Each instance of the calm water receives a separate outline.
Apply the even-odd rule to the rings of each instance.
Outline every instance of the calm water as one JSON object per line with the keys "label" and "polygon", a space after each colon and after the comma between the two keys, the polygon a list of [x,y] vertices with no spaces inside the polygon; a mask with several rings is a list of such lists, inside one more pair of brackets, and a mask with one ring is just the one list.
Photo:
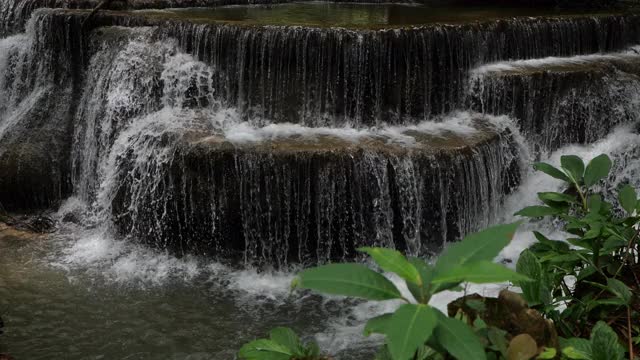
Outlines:
{"label": "calm water", "polygon": [[170,9],[137,11],[150,16],[165,18],[182,18],[197,22],[221,22],[240,23],[248,25],[303,25],[323,27],[385,27],[389,26],[396,27],[435,23],[459,23],[490,20],[508,17],[570,15],[582,13],[578,10],[562,11],[547,9],[534,9],[522,7],[462,7],[435,5],[333,3],[319,2],[301,2],[273,5],[229,6],[214,8]]}
{"label": "calm water", "polygon": [[[200,259],[180,259],[98,236],[77,239],[65,238],[30,241],[0,238],[0,312],[5,322],[5,334],[0,336],[0,352],[9,352],[19,360],[56,359],[231,359],[242,344],[267,333],[270,328],[280,325],[291,326],[308,338],[315,337],[327,348],[338,354],[348,338],[361,338],[360,321],[351,313],[353,309],[344,300],[327,300],[301,294],[289,295],[288,288],[292,274],[258,273],[252,270],[231,270],[217,263]],[[353,359],[364,358],[371,344],[362,343],[365,350],[356,348],[346,356]]]}

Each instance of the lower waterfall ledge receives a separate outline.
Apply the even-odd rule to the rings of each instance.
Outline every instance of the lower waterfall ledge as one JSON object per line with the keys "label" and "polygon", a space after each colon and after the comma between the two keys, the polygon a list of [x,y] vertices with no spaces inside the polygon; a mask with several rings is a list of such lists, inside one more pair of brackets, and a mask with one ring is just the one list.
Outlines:
{"label": "lower waterfall ledge", "polygon": [[[189,134],[179,143],[172,158],[152,180],[140,177],[135,164],[125,159],[121,167],[118,190],[113,199],[111,209],[115,224],[120,233],[179,254],[202,254],[254,264],[272,264],[277,267],[293,263],[321,263],[334,259],[354,258],[356,247],[368,245],[386,246],[404,250],[410,254],[429,254],[440,249],[444,242],[453,240],[490,222],[496,214],[503,197],[520,181],[520,159],[514,137],[508,129],[495,129],[488,121],[473,121],[474,132],[463,135],[454,131],[421,131],[417,128],[407,129],[388,135],[364,135],[354,140],[330,134],[312,135],[292,134],[254,141],[230,141],[229,137]],[[394,142],[390,139],[403,139],[414,138],[412,144]]]}

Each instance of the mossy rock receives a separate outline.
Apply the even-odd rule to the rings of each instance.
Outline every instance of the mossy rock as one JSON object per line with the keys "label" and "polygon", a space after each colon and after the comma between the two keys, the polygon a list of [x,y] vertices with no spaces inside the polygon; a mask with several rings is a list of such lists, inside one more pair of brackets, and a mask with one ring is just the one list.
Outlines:
{"label": "mossy rock", "polygon": [[[459,312],[465,314],[471,322],[478,318],[482,319],[486,324],[503,330],[508,333],[508,340],[512,340],[519,335],[526,334],[532,337],[539,348],[559,348],[558,336],[553,322],[544,318],[541,313],[528,307],[526,302],[519,294],[506,290],[502,290],[497,298],[489,298],[476,294],[468,295],[454,301],[448,305],[449,316],[454,316]],[[480,302],[484,306],[477,306]]]}

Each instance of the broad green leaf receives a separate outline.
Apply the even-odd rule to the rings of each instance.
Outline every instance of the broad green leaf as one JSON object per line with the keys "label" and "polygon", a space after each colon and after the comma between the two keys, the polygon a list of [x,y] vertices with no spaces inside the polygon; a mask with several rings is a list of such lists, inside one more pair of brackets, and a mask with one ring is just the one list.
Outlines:
{"label": "broad green leaf", "polygon": [[368,247],[363,247],[358,249],[358,251],[366,253],[371,256],[380,267],[382,269],[386,271],[395,273],[406,281],[414,283],[418,285],[422,285],[422,279],[417,269],[398,251],[389,249]]}
{"label": "broad green leaf", "polygon": [[459,243],[455,243],[444,250],[437,260],[434,271],[437,274],[449,269],[454,268],[470,263],[480,261],[491,261],[496,257],[505,246],[507,246],[515,234],[520,222],[515,223],[495,226],[480,232],[469,235]]}
{"label": "broad green leaf", "polygon": [[560,344],[562,348],[562,353],[570,359],[581,360],[591,360],[592,358],[591,353],[592,355],[591,343],[589,340],[578,338],[570,338],[572,339],[562,340],[561,338]]}
{"label": "broad green leaf", "polygon": [[292,353],[295,355],[302,355],[302,345],[299,338],[294,331],[289,328],[283,327],[277,327],[272,329],[270,333],[270,337],[272,341],[285,347]]}
{"label": "broad green leaf", "polygon": [[544,360],[549,359],[555,359],[557,355],[557,351],[556,349],[551,347],[546,347],[548,348],[544,348],[542,352],[538,355],[536,359]]}
{"label": "broad green leaf", "polygon": [[589,196],[588,201],[588,207],[591,213],[599,213],[602,207],[602,199],[600,195],[598,194],[593,194]]}
{"label": "broad green leaf", "polygon": [[438,322],[434,332],[435,340],[451,355],[457,359],[462,360],[486,360],[484,347],[477,336],[469,326],[458,320],[446,317],[444,314],[438,312]]}
{"label": "broad green leaf", "polygon": [[331,264],[305,270],[299,274],[299,280],[297,285],[302,288],[310,289],[329,294],[358,297],[371,300],[385,300],[401,298],[401,294],[394,284],[382,275],[360,264],[348,263],[342,264]]}
{"label": "broad green leaf", "polygon": [[553,192],[539,192],[538,195],[539,199],[543,201],[548,200],[548,201],[561,202],[566,202],[570,203],[575,202],[577,201],[576,197],[571,195],[561,193]]}
{"label": "broad green leaf", "polygon": [[537,231],[533,231],[534,235],[539,242],[547,246],[555,251],[562,253],[566,252],[570,250],[569,245],[565,242],[557,240],[551,240],[549,239],[541,233]]}
{"label": "broad green leaf", "polygon": [[610,277],[607,281],[607,289],[612,293],[622,300],[624,304],[629,304],[633,296],[631,290],[624,283],[619,280]]}
{"label": "broad green leaf", "polygon": [[418,349],[428,340],[437,324],[437,319],[435,310],[427,305],[420,304],[416,305],[412,304],[405,304],[400,307],[392,316],[385,331],[387,336],[387,346],[394,360],[407,360],[412,358]]}
{"label": "broad green leaf", "polygon": [[411,282],[406,282],[407,286],[411,293],[414,297],[419,303],[428,303],[431,296],[430,289],[431,280],[433,276],[433,268],[423,260],[415,257],[408,258],[408,260],[418,271],[422,280],[422,285],[420,286]]}
{"label": "broad green leaf", "polygon": [[542,162],[538,162],[540,163],[535,163],[533,166],[535,170],[543,172],[552,177],[567,182],[571,182],[564,172],[549,164]]}
{"label": "broad green leaf", "polygon": [[601,250],[604,253],[621,250],[624,247],[626,247],[628,242],[624,240],[617,237],[612,236],[607,239],[604,243]]}
{"label": "broad green leaf", "polygon": [[538,205],[536,206],[530,206],[522,209],[514,214],[516,215],[526,217],[541,217],[560,214],[560,212],[558,209],[547,206]]}
{"label": "broad green leaf", "polygon": [[619,200],[620,204],[625,211],[630,214],[634,211],[637,205],[637,196],[636,192],[634,188],[627,184],[619,190]]}
{"label": "broad green leaf", "polygon": [[619,343],[618,337],[614,331],[603,321],[599,321],[592,330],[590,341],[591,341],[592,359],[595,360],[624,360],[625,350]]}
{"label": "broad green leaf", "polygon": [[506,337],[508,333],[501,329],[495,327],[491,327],[488,329],[487,336],[488,339],[494,347],[503,357],[507,357],[508,342]]}
{"label": "broad green leaf", "polygon": [[584,175],[585,169],[584,163],[580,157],[573,155],[566,155],[561,157],[561,165],[564,170],[572,177],[575,182],[580,183],[582,180]]}
{"label": "broad green leaf", "polygon": [[583,352],[571,346],[568,347],[563,349],[562,352],[565,357],[569,359],[576,360],[592,360],[592,358],[590,355]]}
{"label": "broad green leaf", "polygon": [[521,274],[533,280],[534,281],[520,282],[516,283],[522,290],[524,298],[530,306],[540,305],[538,304],[546,305],[551,302],[551,291],[546,274],[543,269],[542,265],[534,254],[530,250],[526,250],[521,253],[516,266],[516,271]]}
{"label": "broad green leaf", "polygon": [[515,282],[521,282],[530,281],[531,279],[510,269],[505,266],[488,261],[479,261],[460,266],[455,268],[450,268],[444,271],[437,273],[432,282],[434,284],[467,282],[481,284],[485,283],[504,282],[508,281]]}
{"label": "broad green leaf", "polygon": [[380,334],[384,334],[390,320],[393,314],[392,313],[388,313],[369,319],[365,326],[364,331],[364,336],[368,336],[374,333]]}
{"label": "broad green leaf", "polygon": [[601,180],[608,176],[612,166],[612,162],[608,156],[603,154],[592,159],[587,166],[584,175],[584,182],[587,187],[591,187],[597,183]]}
{"label": "broad green leaf", "polygon": [[271,340],[263,339],[259,339],[244,345],[240,350],[238,354],[238,358],[245,360],[289,360],[294,354],[284,346]]}

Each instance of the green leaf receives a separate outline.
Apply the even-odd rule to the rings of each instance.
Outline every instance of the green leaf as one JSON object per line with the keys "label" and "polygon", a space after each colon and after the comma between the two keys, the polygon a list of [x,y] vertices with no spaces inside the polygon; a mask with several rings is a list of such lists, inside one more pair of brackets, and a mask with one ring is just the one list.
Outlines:
{"label": "green leaf", "polygon": [[437,323],[437,318],[435,312],[431,307],[421,304],[416,305],[412,304],[405,304],[400,307],[392,316],[385,331],[387,336],[387,346],[394,360],[407,360],[413,357],[416,352],[427,340],[431,335]]}
{"label": "green leaf", "polygon": [[544,348],[542,352],[538,355],[536,359],[544,360],[549,359],[555,359],[557,355],[557,352],[555,348],[554,348],[546,347],[548,348]]}
{"label": "green leaf", "polygon": [[487,261],[479,261],[473,263],[467,264],[454,268],[450,268],[437,274],[431,282],[435,284],[468,282],[480,284],[511,281],[514,282],[524,282],[532,280],[502,265]]}
{"label": "green leaf", "polygon": [[552,177],[567,182],[571,182],[569,178],[560,170],[549,164],[542,162],[538,162],[540,163],[535,163],[533,166],[535,170],[543,172]]}
{"label": "green leaf", "polygon": [[518,284],[522,290],[524,298],[531,307],[539,304],[548,305],[551,301],[551,290],[549,287],[549,282],[541,264],[536,256],[529,250],[526,250],[521,253],[516,266],[516,271],[521,274],[533,280],[534,281],[522,282],[518,282]]}
{"label": "green leaf", "polygon": [[628,286],[619,280],[610,277],[607,281],[607,289],[623,301],[624,304],[630,304],[633,295],[631,291]]}
{"label": "green leaf", "polygon": [[591,360],[592,358],[591,354],[592,354],[591,344],[589,340],[578,338],[573,338],[565,340],[561,340],[560,344],[562,348],[562,353],[570,359],[581,360]]}
{"label": "green leaf", "polygon": [[630,214],[634,211],[637,205],[637,196],[636,192],[634,188],[627,184],[619,190],[619,200],[620,204],[625,211]]}
{"label": "green leaf", "polygon": [[385,330],[387,327],[392,317],[393,313],[388,313],[369,319],[365,326],[364,331],[364,336],[369,336],[374,333],[385,334]]}
{"label": "green leaf", "polygon": [[618,337],[614,331],[603,321],[599,321],[592,330],[591,337],[592,360],[624,360],[625,350],[619,343]]}
{"label": "green leaf", "polygon": [[600,195],[598,194],[593,194],[589,196],[588,201],[588,207],[591,213],[599,213],[602,207],[602,199]]}
{"label": "green leaf", "polygon": [[538,195],[539,199],[543,201],[564,202],[572,203],[577,201],[575,196],[570,195],[561,193],[553,192],[539,192]]}
{"label": "green leaf", "polygon": [[612,162],[608,156],[604,154],[601,154],[590,161],[586,168],[584,175],[584,182],[587,187],[591,187],[597,183],[601,180],[608,176],[612,166]]}
{"label": "green leaf", "polygon": [[566,348],[565,348],[561,351],[566,358],[574,360],[592,360],[592,357],[589,355],[571,346]]}
{"label": "green leaf", "polygon": [[363,247],[358,249],[358,251],[366,253],[371,256],[380,267],[382,269],[386,271],[395,273],[406,281],[414,283],[418,285],[422,285],[422,279],[417,269],[398,251],[389,249],[368,247]]}
{"label": "green leaf", "polygon": [[470,263],[480,261],[490,261],[497,257],[501,250],[508,245],[515,234],[520,222],[510,224],[494,226],[483,231],[469,235],[459,243],[455,243],[444,250],[437,260],[434,271],[436,274],[441,273],[451,268],[455,268]]}
{"label": "green leaf", "polygon": [[446,317],[444,314],[438,312],[438,323],[434,332],[435,340],[451,355],[457,359],[462,360],[486,360],[484,347],[477,336],[469,326],[458,320]]}
{"label": "green leaf", "polygon": [[244,345],[240,350],[238,354],[240,359],[249,360],[289,360],[294,354],[284,346],[271,340],[263,339],[259,339]]}
{"label": "green leaf", "polygon": [[272,329],[270,333],[270,337],[272,341],[285,347],[294,355],[302,355],[302,345],[299,338],[294,331],[289,328],[283,327],[277,327]]}
{"label": "green leaf", "polygon": [[360,264],[348,263],[342,264],[331,264],[305,270],[299,274],[299,278],[298,287],[309,289],[329,294],[358,297],[371,300],[385,300],[401,298],[401,294],[394,284],[382,275]]}
{"label": "green leaf", "polygon": [[433,268],[423,260],[415,257],[408,258],[408,260],[418,271],[422,280],[422,285],[418,285],[411,282],[406,283],[409,290],[414,297],[419,303],[423,303],[425,304],[429,302],[431,295],[429,291],[431,281],[433,277]]}
{"label": "green leaf", "polygon": [[576,183],[580,183],[582,180],[584,175],[585,169],[584,163],[580,157],[573,155],[566,155],[561,157],[561,164],[562,168],[567,172]]}
{"label": "green leaf", "polygon": [[533,218],[548,216],[553,215],[557,215],[561,212],[558,209],[547,206],[537,205],[539,206],[531,206],[524,208],[514,214],[516,215],[526,217],[535,217]]}

